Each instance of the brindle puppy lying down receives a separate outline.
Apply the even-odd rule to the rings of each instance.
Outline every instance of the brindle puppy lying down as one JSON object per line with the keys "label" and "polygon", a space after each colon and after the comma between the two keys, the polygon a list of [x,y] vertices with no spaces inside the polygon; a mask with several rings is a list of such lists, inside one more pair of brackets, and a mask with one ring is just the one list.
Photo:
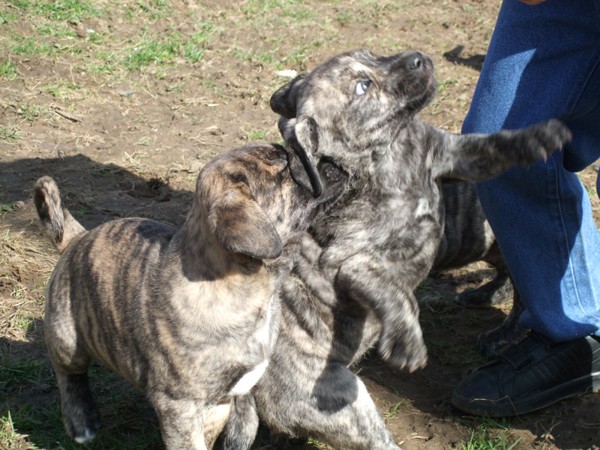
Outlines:
{"label": "brindle puppy lying down", "polygon": [[[307,164],[308,175],[294,153],[280,146],[251,145],[223,154],[207,164],[199,174],[196,193],[186,221],[180,229],[150,220],[134,218],[111,221],[87,232],[62,206],[58,188],[50,177],[42,177],[35,185],[34,198],[38,213],[51,239],[62,254],[48,285],[44,329],[48,351],[58,381],[64,423],[68,434],[81,444],[93,440],[99,427],[99,413],[89,388],[87,370],[93,359],[124,377],[145,393],[158,414],[164,443],[168,449],[206,449],[204,434],[226,419],[231,397],[247,393],[265,370],[278,329],[281,274],[288,273],[301,236],[314,218],[340,195],[348,176],[331,164],[321,163],[317,172]],[[311,181],[320,195],[314,198]]]}
{"label": "brindle puppy lying down", "polygon": [[286,142],[300,144],[315,161],[332,161],[350,173],[350,187],[336,204],[315,222],[303,240],[301,253],[290,276],[284,280],[280,294],[282,302],[282,325],[269,367],[248,396],[235,398],[235,407],[219,443],[224,449],[249,449],[259,417],[274,431],[297,437],[312,436],[338,449],[398,450],[362,381],[348,369],[376,344],[380,355],[394,367],[415,370],[427,364],[427,352],[419,323],[419,310],[413,292],[431,270],[445,225],[440,185],[446,178],[474,182],[492,177],[515,164],[527,165],[545,158],[570,138],[570,133],[558,120],[515,131],[503,131],[489,135],[452,135],[422,122],[415,114],[432,99],[436,89],[431,59],[421,53],[407,52],[384,58],[361,50],[341,54],[287,84],[273,95],[270,106],[284,118],[280,124]]}

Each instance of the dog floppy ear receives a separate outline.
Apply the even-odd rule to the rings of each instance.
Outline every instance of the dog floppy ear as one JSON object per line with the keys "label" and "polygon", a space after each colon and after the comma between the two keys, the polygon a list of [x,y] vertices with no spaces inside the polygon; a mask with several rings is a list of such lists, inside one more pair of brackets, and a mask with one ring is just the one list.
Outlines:
{"label": "dog floppy ear", "polygon": [[317,122],[312,117],[305,115],[301,115],[296,121],[294,128],[295,135],[298,142],[308,156],[312,158],[313,155],[318,152],[319,143],[318,128]]}
{"label": "dog floppy ear", "polygon": [[258,259],[270,259],[278,257],[282,253],[283,245],[281,239],[274,226],[266,214],[254,199],[247,184],[232,180],[230,185],[212,195],[214,201],[209,205],[208,218],[209,226],[219,242],[229,252],[243,254]]}
{"label": "dog floppy ear", "polygon": [[300,87],[304,85],[306,74],[301,74],[277,90],[271,97],[270,102],[270,106],[273,111],[274,112],[288,119],[296,117],[298,95]]}
{"label": "dog floppy ear", "polygon": [[297,157],[292,159],[290,163],[290,170],[295,181],[307,189],[311,189],[315,197],[320,196],[323,190],[323,184],[312,155],[318,151],[318,127],[316,121],[311,117],[304,115],[296,119],[291,119],[281,118],[279,121],[279,129],[284,138],[286,145],[294,151]]}

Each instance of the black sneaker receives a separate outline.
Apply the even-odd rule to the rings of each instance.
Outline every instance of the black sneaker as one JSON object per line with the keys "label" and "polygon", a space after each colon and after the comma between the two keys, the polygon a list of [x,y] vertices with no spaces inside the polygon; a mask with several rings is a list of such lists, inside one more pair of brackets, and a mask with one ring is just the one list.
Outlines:
{"label": "black sneaker", "polygon": [[563,399],[599,390],[600,386],[600,337],[591,336],[561,343],[555,343],[534,332],[530,332],[527,338],[515,345],[510,346],[494,356],[494,360],[474,371],[457,384],[452,395],[452,404],[462,411],[475,415],[485,415],[493,417],[516,416],[543,408]]}

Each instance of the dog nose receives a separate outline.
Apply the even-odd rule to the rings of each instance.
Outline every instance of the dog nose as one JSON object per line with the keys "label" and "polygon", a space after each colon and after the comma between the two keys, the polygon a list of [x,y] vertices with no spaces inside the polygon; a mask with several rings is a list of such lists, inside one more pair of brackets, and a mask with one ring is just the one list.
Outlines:
{"label": "dog nose", "polygon": [[423,54],[419,52],[415,52],[414,54],[409,57],[408,64],[408,68],[411,70],[419,70],[424,68],[426,64],[426,62],[425,58]]}

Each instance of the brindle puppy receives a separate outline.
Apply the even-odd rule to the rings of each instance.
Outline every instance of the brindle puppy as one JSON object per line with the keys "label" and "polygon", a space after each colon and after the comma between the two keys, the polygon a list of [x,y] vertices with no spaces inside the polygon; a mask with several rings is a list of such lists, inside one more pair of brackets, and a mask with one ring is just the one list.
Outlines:
{"label": "brindle puppy", "polygon": [[[124,377],[144,392],[157,412],[165,444],[168,449],[205,449],[205,421],[219,421],[215,414],[228,414],[230,397],[247,393],[265,371],[278,328],[281,273],[288,273],[301,236],[314,218],[340,195],[348,176],[331,164],[319,164],[318,175],[310,166],[308,177],[294,153],[279,146],[253,145],[234,150],[212,160],[200,172],[193,204],[185,222],[180,229],[150,220],[131,218],[111,221],[87,232],[62,206],[57,186],[51,178],[43,177],[35,184],[34,199],[41,220],[62,255],[48,284],[44,327],[46,342],[59,387],[64,423],[68,434],[81,444],[93,439],[99,427],[99,413],[89,388],[87,370],[91,360],[96,360]],[[311,189],[306,187],[312,180],[321,195],[315,198]]]}
{"label": "brindle puppy", "polygon": [[442,195],[444,208],[444,232],[436,254],[432,270],[434,272],[461,267],[477,261],[485,261],[496,269],[496,275],[491,281],[476,289],[467,290],[456,296],[455,300],[460,304],[480,306],[503,303],[512,297],[512,285],[507,268],[505,264],[491,228],[484,214],[473,184],[462,182],[444,182],[442,186]]}
{"label": "brindle puppy", "polygon": [[452,135],[420,121],[415,115],[432,98],[436,90],[431,59],[419,53],[407,52],[389,57],[378,57],[363,49],[336,56],[306,75],[298,77],[272,95],[272,110],[288,119],[280,124],[287,142],[300,144],[317,160],[333,160],[351,174],[350,187],[328,213],[317,220],[303,242],[301,255],[282,287],[282,325],[269,368],[248,397],[239,397],[221,440],[222,447],[240,450],[251,446],[259,416],[271,429],[292,436],[312,436],[340,449],[398,450],[362,381],[349,370],[377,341],[381,356],[395,367],[415,370],[426,365],[427,353],[418,319],[419,310],[413,292],[432,267],[443,231],[443,213],[440,182],[448,178],[473,182],[489,178],[514,165],[526,165],[545,158],[569,139],[571,133],[556,120],[517,131],[503,131],[490,135]]}
{"label": "brindle puppy", "polygon": [[480,260],[486,261],[496,269],[496,275],[491,281],[476,289],[467,290],[457,295],[455,301],[467,305],[488,305],[501,303],[513,298],[513,304],[510,313],[498,327],[480,334],[477,341],[477,349],[485,356],[490,356],[503,346],[510,343],[514,343],[525,337],[527,330],[519,324],[518,319],[524,307],[518,293],[514,287],[491,228],[484,214],[473,184],[462,182],[444,182],[442,186],[445,225],[443,237],[438,248],[432,272],[459,267]]}

